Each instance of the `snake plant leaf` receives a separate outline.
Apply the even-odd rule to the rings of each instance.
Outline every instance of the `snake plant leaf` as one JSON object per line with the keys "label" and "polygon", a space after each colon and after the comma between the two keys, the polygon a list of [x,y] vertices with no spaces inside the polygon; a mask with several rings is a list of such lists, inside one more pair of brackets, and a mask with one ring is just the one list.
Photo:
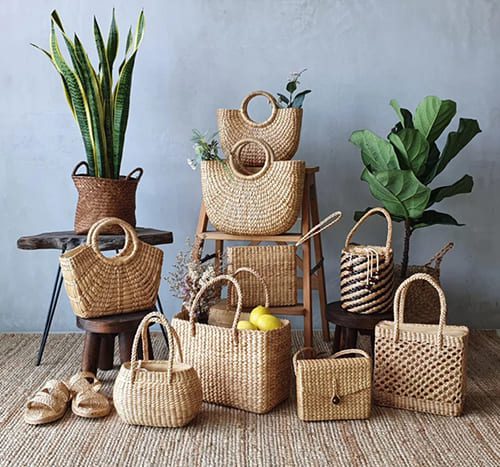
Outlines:
{"label": "snake plant leaf", "polygon": [[436,169],[436,175],[443,171],[450,161],[481,131],[477,120],[461,118],[459,121],[459,126],[457,132],[449,132],[446,144],[443,150]]}
{"label": "snake plant leaf", "polygon": [[404,128],[397,133],[391,133],[389,136],[389,140],[396,148],[398,150],[402,160],[404,168],[410,169],[418,178],[424,172],[428,156],[429,146],[428,142],[418,130],[410,128]]}
{"label": "snake plant leaf", "polygon": [[113,65],[116,58],[118,49],[119,41],[119,33],[115,15],[115,10],[113,7],[112,19],[108,36],[106,48],[106,54],[108,63],[110,70],[110,76],[112,76]]}
{"label": "snake plant leaf", "polygon": [[396,154],[392,145],[387,141],[368,130],[359,130],[352,133],[349,141],[361,149],[362,159],[366,167],[375,172],[400,168]]}
{"label": "snake plant leaf", "polygon": [[438,138],[454,117],[456,113],[456,103],[451,100],[442,100],[435,96],[426,96],[417,107],[414,119],[414,127],[420,131],[428,141],[430,143],[434,142]]}
{"label": "snake plant leaf", "polygon": [[62,32],[65,32],[64,29],[62,22],[56,9],[51,12],[51,17],[54,21],[58,27]]}
{"label": "snake plant leaf", "polygon": [[390,104],[395,111],[398,117],[403,128],[413,128],[413,117],[411,113],[408,109],[400,107],[396,99],[391,99]]}
{"label": "snake plant leaf", "polygon": [[120,74],[127,60],[129,53],[132,49],[132,48],[134,41],[133,37],[132,30],[130,27],[129,29],[126,42],[126,46],[125,55],[119,67],[119,72]]}
{"label": "snake plant leaf", "polygon": [[435,203],[437,203],[448,197],[454,196],[458,194],[462,194],[471,193],[473,186],[473,178],[469,175],[464,175],[463,177],[453,184],[448,186],[439,187],[432,190],[428,206],[430,206]]}
{"label": "snake plant leaf", "polygon": [[[365,214],[372,209],[373,209],[373,207],[369,207],[363,211],[355,211],[354,215],[353,217],[355,221],[359,221],[364,214]],[[399,217],[391,214],[392,221],[401,222],[405,220],[403,217]],[[384,215],[379,212],[374,213],[379,216],[384,217],[382,216]]]}
{"label": "snake plant leaf", "polygon": [[144,10],[141,10],[138,20],[138,21],[135,40],[135,49],[137,50],[141,44],[144,32],[145,24]]}
{"label": "snake plant leaf", "polygon": [[428,227],[434,225],[443,225],[462,226],[466,224],[459,223],[455,218],[448,214],[432,210],[427,210],[417,219],[414,220],[412,224],[412,230]]}

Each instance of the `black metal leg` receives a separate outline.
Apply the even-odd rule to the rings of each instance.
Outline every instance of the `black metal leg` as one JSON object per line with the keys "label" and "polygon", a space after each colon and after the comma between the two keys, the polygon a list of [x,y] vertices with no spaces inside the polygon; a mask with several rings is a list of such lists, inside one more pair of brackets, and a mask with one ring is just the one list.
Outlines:
{"label": "black metal leg", "polygon": [[[160,298],[159,294],[157,297],[157,303],[159,312],[164,315],[164,313]],[[168,349],[169,345],[168,342],[168,337],[165,330],[163,326],[161,326],[161,330]]]}

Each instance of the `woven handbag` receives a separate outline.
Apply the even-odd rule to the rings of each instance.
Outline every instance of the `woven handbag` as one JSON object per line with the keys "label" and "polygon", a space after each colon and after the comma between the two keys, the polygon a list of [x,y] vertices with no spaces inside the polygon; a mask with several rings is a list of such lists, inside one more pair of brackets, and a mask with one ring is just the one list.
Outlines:
{"label": "woven handbag", "polygon": [[[154,312],[145,316],[137,329],[132,347],[131,361],[122,364],[113,388],[113,402],[118,414],[123,421],[129,424],[162,427],[180,427],[189,423],[198,413],[202,404],[202,389],[200,380],[195,370],[183,361],[179,338],[162,313]],[[154,323],[161,324],[167,333],[169,346],[169,360],[149,360],[147,327]],[[137,360],[139,338],[142,338],[143,360]]]}
{"label": "woven handbag", "polygon": [[183,311],[174,317],[172,324],[178,333],[183,347],[185,360],[197,370],[202,383],[204,401],[236,408],[256,413],[266,413],[290,396],[290,377],[291,329],[289,321],[282,320],[282,327],[271,331],[247,330],[238,330],[237,326],[241,313],[241,299],[238,303],[231,328],[217,326],[195,322],[194,311],[201,296],[209,288],[226,281],[231,282],[241,297],[241,292],[238,283],[232,275],[221,275],[213,279],[200,289],[193,302],[190,312]]}
{"label": "woven handbag", "polygon": [[[264,91],[254,91],[244,98],[240,109],[217,109],[217,118],[221,147],[227,156],[239,140],[251,138],[262,140],[268,143],[273,150],[276,160],[289,160],[295,155],[299,144],[303,109],[291,108],[280,108],[272,95]],[[255,122],[249,116],[247,111],[249,102],[256,96],[263,96],[267,98],[272,108],[272,112],[269,118],[262,122]],[[266,158],[265,154],[260,146],[246,146],[242,151],[241,160],[242,164],[248,166],[262,166]]]}
{"label": "woven handbag", "polygon": [[[302,161],[274,161],[273,151],[267,143],[252,139],[246,139],[238,142],[232,149],[228,157],[229,163],[217,161],[203,161],[201,165],[201,178],[203,199],[210,222],[220,231],[238,235],[276,235],[287,231],[293,226],[297,219],[302,200],[306,164]],[[257,173],[251,173],[242,166],[238,159],[243,148],[250,144],[258,145],[266,152],[266,163]]]}
{"label": "woven handbag", "polygon": [[[384,208],[373,208],[363,215],[348,234],[341,255],[340,277],[341,303],[342,308],[350,312],[365,314],[369,314],[378,312],[383,313],[391,308],[394,288],[394,275],[392,241],[392,221],[389,213]],[[387,236],[385,246],[359,245],[351,243],[352,237],[366,220],[366,219],[376,213],[383,214],[387,222]]]}
{"label": "woven handbag", "polygon": [[[73,310],[76,315],[83,318],[92,318],[108,315],[152,309],[156,301],[160,283],[163,254],[162,250],[147,244],[139,240],[135,231],[129,224],[117,218],[106,218],[96,223],[89,231],[86,243],[75,248],[61,255],[60,262],[65,288]],[[125,231],[125,246],[119,254],[113,257],[104,257],[99,249],[99,234],[110,225],[118,225]]]}
{"label": "woven handbag", "polygon": [[[394,303],[394,321],[380,321],[375,328],[375,351],[374,394],[375,402],[379,405],[443,415],[457,416],[461,414],[463,408],[466,379],[466,352],[469,331],[467,327],[446,325],[447,306],[445,296],[437,281],[427,274],[418,273],[405,280],[399,287],[396,293]],[[438,293],[440,304],[440,320],[438,325],[404,323],[404,311],[407,294],[411,285],[421,280],[428,282]]]}
{"label": "woven handbag", "polygon": [[[300,419],[306,421],[316,421],[362,419],[369,418],[371,410],[371,394],[372,380],[371,369],[372,365],[370,356],[362,350],[356,349],[349,349],[340,351],[328,358],[300,359],[301,354],[307,350],[314,350],[311,348],[303,348],[294,354],[293,362],[296,378],[297,404],[297,412]],[[359,356],[356,358],[339,358],[350,354]]]}
{"label": "woven handbag", "polygon": [[[269,306],[291,306],[297,304],[297,248],[303,243],[333,225],[340,220],[342,213],[338,211],[328,216],[308,232],[294,245],[264,245],[227,247],[228,271],[229,273],[242,267],[246,267],[256,271],[261,275],[269,289]],[[244,275],[238,281],[241,288],[243,300],[243,307],[252,307],[264,303],[264,291],[258,279],[254,276]],[[237,296],[235,291],[230,285],[228,297],[229,306],[236,306]]]}

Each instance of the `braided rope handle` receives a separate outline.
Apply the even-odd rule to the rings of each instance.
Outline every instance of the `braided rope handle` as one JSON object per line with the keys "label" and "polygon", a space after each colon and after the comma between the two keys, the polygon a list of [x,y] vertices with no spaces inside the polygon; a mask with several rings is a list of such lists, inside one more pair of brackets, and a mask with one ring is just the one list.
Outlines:
{"label": "braided rope handle", "polygon": [[[274,160],[274,152],[270,145],[264,140],[253,138],[245,138],[234,144],[229,154],[228,161],[229,159],[229,165],[234,175],[238,178],[245,180],[256,180],[262,178],[270,168]],[[254,144],[259,146],[263,149],[265,156],[265,162],[258,172],[254,173],[248,173],[240,163],[241,152],[245,146],[250,144]]]}
{"label": "braided rope handle", "polygon": [[342,212],[338,211],[332,213],[325,218],[319,223],[310,229],[303,237],[299,239],[295,246],[299,246],[303,243],[316,235],[332,226],[340,220],[342,216]]}
{"label": "braided rope handle", "polygon": [[[117,253],[117,257],[128,255],[130,254],[133,245],[130,236],[125,235],[124,245],[121,251]],[[86,241],[88,245],[92,244],[95,233],[96,228],[103,222],[108,218],[102,218],[93,224],[90,228],[87,234],[87,239]],[[98,237],[96,241],[98,242]]]}
{"label": "braided rope handle", "polygon": [[371,209],[362,216],[347,235],[345,243],[345,248],[347,248],[351,242],[353,236],[359,229],[362,224],[370,217],[377,213],[381,213],[385,218],[387,222],[387,234],[385,247],[386,251],[386,256],[388,256],[390,250],[392,245],[392,220],[390,215],[388,211],[383,208],[377,207]]}
{"label": "braided rope handle", "polygon": [[433,262],[434,264],[434,268],[439,271],[440,270],[440,266],[444,256],[455,247],[453,242],[449,242],[430,259],[424,266],[425,267],[432,267]]}
{"label": "braided rope handle", "polygon": [[369,354],[363,350],[361,349],[351,348],[353,349],[347,349],[341,350],[337,352],[330,357],[328,357],[334,359],[336,358],[347,355],[356,354],[361,356],[365,358],[370,358]]}
{"label": "braided rope handle", "polygon": [[234,271],[231,275],[234,277],[243,272],[246,272],[252,275],[260,282],[262,286],[264,291],[265,301],[265,307],[269,309],[269,289],[267,284],[263,277],[257,272],[254,270],[250,268],[246,267],[241,267]]}
{"label": "braided rope handle", "polygon": [[[257,90],[252,92],[245,97],[242,102],[240,111],[241,111],[244,120],[249,124],[257,127],[261,126],[265,126],[271,123],[275,119],[277,112],[279,108],[275,97],[271,94],[265,91],[261,90]],[[248,105],[251,100],[258,96],[262,96],[266,97],[270,104],[272,108],[272,113],[265,121],[261,122],[256,122],[249,117],[248,110]]]}

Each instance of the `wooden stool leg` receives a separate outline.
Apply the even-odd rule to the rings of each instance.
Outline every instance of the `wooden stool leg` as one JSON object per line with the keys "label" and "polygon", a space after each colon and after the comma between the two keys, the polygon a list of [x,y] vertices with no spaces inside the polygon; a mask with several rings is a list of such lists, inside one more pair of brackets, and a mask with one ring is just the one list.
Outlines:
{"label": "wooden stool leg", "polygon": [[114,344],[115,336],[111,334],[109,335],[101,335],[98,364],[99,369],[104,370],[109,370],[113,369],[114,351]]}
{"label": "wooden stool leg", "polygon": [[354,348],[356,348],[358,331],[355,329],[350,328],[346,328],[346,337],[345,344],[347,349]]}
{"label": "wooden stool leg", "polygon": [[337,325],[335,325],[335,327],[333,343],[332,349],[333,353],[337,352],[342,349],[340,347],[341,330],[341,326]]}
{"label": "wooden stool leg", "polygon": [[100,347],[100,343],[101,339],[99,334],[92,333],[90,332],[86,332],[85,336],[82,363],[81,367],[82,371],[88,371],[96,374],[98,366],[99,355]]}
{"label": "wooden stool leg", "polygon": [[119,351],[121,364],[125,362],[130,361],[131,357],[133,339],[134,339],[135,332],[124,332],[119,334]]}
{"label": "wooden stool leg", "polygon": [[[305,313],[304,318],[304,347],[312,347],[313,341],[313,324],[311,282],[311,242],[309,238],[302,244],[303,260],[302,258],[303,268],[303,291],[302,289]],[[303,198],[301,230],[303,236],[310,228],[310,210],[309,203],[310,181],[310,177],[306,176]]]}

